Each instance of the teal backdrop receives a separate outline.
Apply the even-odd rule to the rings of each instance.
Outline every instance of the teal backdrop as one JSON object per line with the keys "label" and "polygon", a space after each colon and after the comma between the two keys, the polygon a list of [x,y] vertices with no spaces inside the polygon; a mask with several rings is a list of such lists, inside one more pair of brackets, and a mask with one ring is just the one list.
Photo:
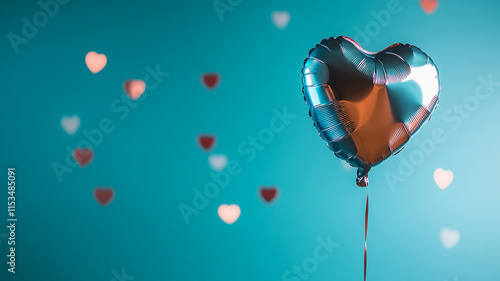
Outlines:
{"label": "teal backdrop", "polygon": [[[430,120],[398,155],[390,158],[370,171],[370,199],[367,280],[436,280],[441,281],[498,280],[500,275],[500,243],[498,161],[500,78],[498,49],[499,1],[440,1],[436,10],[428,15],[417,1],[224,1],[122,1],[72,0],[57,4],[58,12],[35,20],[44,22],[30,38],[23,36],[24,17],[33,24],[33,16],[44,9],[35,1],[2,0],[0,6],[0,85],[1,97],[0,166],[5,180],[1,193],[0,280],[101,280],[105,281],[208,280],[363,280],[364,223],[366,190],[355,185],[355,170],[345,166],[326,146],[313,126],[301,90],[301,68],[309,50],[326,37],[345,35],[359,40],[367,50],[378,51],[396,42],[411,43],[430,55],[439,68],[442,90],[439,105]],[[191,215],[182,214],[183,205],[193,207],[193,198],[213,181],[210,155],[225,155],[235,171],[228,184]],[[8,273],[7,167],[16,167],[16,274]],[[101,129],[102,139],[92,146],[95,158],[86,168],[75,166],[70,151],[89,138],[83,133]],[[143,79],[151,75],[144,96],[133,103],[125,96],[122,85],[126,79]],[[270,123],[284,109],[290,117],[280,130],[274,130],[261,149],[252,148],[248,138],[269,133]],[[107,56],[106,68],[93,75],[85,65],[85,56],[91,50]],[[217,216],[220,204],[237,204],[242,212],[235,224],[226,224]],[[111,187],[116,195],[107,207],[98,203],[93,194],[95,187]],[[453,182],[443,190],[436,185],[433,174],[438,167],[453,172]],[[61,117],[75,115],[82,120],[77,132],[70,136],[61,126]],[[215,134],[218,140],[212,151],[201,150],[196,141],[198,134]],[[260,187],[277,187],[280,195],[269,205],[259,196]],[[216,89],[208,90],[200,80],[205,73],[219,73],[221,80]],[[336,245],[323,261],[315,258],[315,250],[329,239]],[[109,133],[102,132],[102,120],[113,128]],[[295,275],[293,265],[305,268],[309,270]],[[162,76],[152,77],[157,68]]]}

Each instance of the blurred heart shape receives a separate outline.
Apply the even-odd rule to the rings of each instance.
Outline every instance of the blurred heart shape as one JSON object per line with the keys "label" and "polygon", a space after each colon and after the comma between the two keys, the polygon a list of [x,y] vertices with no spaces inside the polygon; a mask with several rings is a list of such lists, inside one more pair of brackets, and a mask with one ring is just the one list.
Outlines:
{"label": "blurred heart shape", "polygon": [[215,135],[209,135],[199,134],[197,138],[197,142],[200,147],[201,148],[206,151],[213,149],[217,139]]}
{"label": "blurred heart shape", "polygon": [[92,149],[88,148],[75,148],[73,151],[73,157],[77,164],[83,168],[89,165],[92,161],[94,157],[94,153]]}
{"label": "blurred heart shape", "polygon": [[271,18],[275,26],[280,29],[284,29],[288,24],[290,20],[291,17],[289,12],[287,11],[275,11],[271,13]]}
{"label": "blurred heart shape", "polygon": [[135,100],[139,98],[144,92],[146,88],[146,83],[142,80],[135,80],[129,79],[124,82],[123,87],[125,92],[130,99]]}
{"label": "blurred heart shape", "polygon": [[424,11],[425,12],[428,14],[432,14],[437,8],[438,4],[438,1],[436,0],[420,0],[420,4]]}
{"label": "blurred heart shape", "polygon": [[447,228],[443,228],[440,233],[440,236],[442,243],[446,249],[450,249],[456,246],[456,245],[459,241],[460,237],[460,234],[458,230],[452,230]]}
{"label": "blurred heart shape", "polygon": [[261,197],[263,198],[265,202],[270,203],[272,203],[276,198],[278,193],[278,189],[275,187],[266,187],[262,186],[260,190]]}
{"label": "blurred heart shape", "polygon": [[304,98],[309,108],[309,114],[321,138],[325,140],[335,155],[358,169],[356,181],[358,186],[368,186],[368,173],[372,167],[380,163],[400,150],[431,116],[439,101],[440,85],[437,68],[430,57],[413,45],[396,43],[379,52],[374,53],[365,50],[351,38],[341,36],[325,39],[309,52],[309,56],[304,62],[303,74],[302,78]]}
{"label": "blurred heart shape", "polygon": [[453,172],[449,170],[445,170],[441,168],[437,168],[434,173],[434,179],[438,187],[443,190],[447,188],[452,182],[454,177]]}
{"label": "blurred heart shape", "polygon": [[94,190],[93,194],[95,199],[100,205],[105,206],[109,205],[114,199],[115,195],[114,189],[110,187],[96,187]]}
{"label": "blurred heart shape", "polygon": [[64,116],[61,120],[61,125],[64,130],[67,134],[72,135],[77,131],[80,125],[80,119],[78,116],[74,115],[72,116]]}
{"label": "blurred heart shape", "polygon": [[85,62],[88,68],[91,72],[95,74],[99,72],[106,66],[107,62],[107,57],[103,54],[99,54],[93,51],[92,51],[88,53],[87,54],[85,58]]}
{"label": "blurred heart shape", "polygon": [[235,204],[227,205],[228,204],[223,204],[218,207],[218,214],[221,220],[225,222],[227,224],[232,224],[237,221],[241,213],[241,210],[239,206]]}
{"label": "blurred heart shape", "polygon": [[228,160],[226,155],[220,154],[213,154],[209,156],[209,164],[212,169],[219,172],[220,171],[221,171],[226,167]]}
{"label": "blurred heart shape", "polygon": [[202,83],[206,88],[210,90],[214,90],[219,84],[221,79],[220,80],[220,75],[217,73],[206,73],[202,75]]}

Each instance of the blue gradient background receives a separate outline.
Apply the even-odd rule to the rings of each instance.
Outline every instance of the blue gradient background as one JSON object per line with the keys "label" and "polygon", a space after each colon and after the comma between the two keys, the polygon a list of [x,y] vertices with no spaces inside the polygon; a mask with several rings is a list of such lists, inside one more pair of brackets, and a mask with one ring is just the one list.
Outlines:
{"label": "blue gradient background", "polygon": [[[211,1],[83,1],[71,0],[15,54],[6,36],[10,32],[21,34],[22,16],[31,18],[40,8],[35,1],[3,0],[0,5],[1,93],[0,112],[2,127],[0,134],[1,170],[7,180],[7,167],[16,166],[17,184],[16,275],[7,273],[7,240],[0,241],[0,280],[113,280],[113,270],[135,276],[135,280],[282,280],[283,273],[313,254],[318,238],[330,237],[341,246],[309,276],[309,280],[362,280],[366,189],[355,186],[355,170],[346,170],[318,136],[307,113],[301,90],[301,68],[308,51],[323,38],[342,35],[355,36],[354,27],[363,28],[374,19],[370,12],[387,8],[387,1],[244,1],[220,20]],[[370,218],[368,238],[368,280],[500,280],[500,205],[500,188],[497,181],[499,88],[457,125],[452,109],[474,93],[480,76],[500,81],[498,48],[499,2],[490,1],[441,1],[435,14],[425,15],[417,0],[400,2],[403,9],[364,47],[375,52],[395,42],[412,43],[430,55],[439,67],[442,86],[441,101],[432,118],[398,156],[392,157],[370,172]],[[190,224],[185,223],[178,209],[179,203],[191,204],[194,188],[202,189],[211,180],[207,154],[199,149],[194,141],[199,133],[215,133],[219,141],[214,151],[240,163],[242,170],[199,215],[192,216]],[[65,164],[66,146],[75,147],[83,138],[82,129],[96,129],[103,118],[110,118],[116,127],[95,150],[95,159],[86,169],[76,168],[59,182],[51,165],[55,161]],[[123,95],[122,82],[129,78],[141,79],[148,74],[145,68],[158,66],[170,75],[123,120],[109,108],[112,102]],[[444,129],[447,139],[408,177],[391,189],[384,176],[387,171],[396,173],[402,160],[418,149],[416,142],[429,139],[434,129]],[[297,116],[250,163],[237,149],[238,145],[270,124],[274,107]],[[217,215],[218,205],[235,203],[242,208],[241,218],[233,225],[224,224]],[[108,65],[95,76],[85,67],[84,56],[90,51],[107,54]],[[116,192],[114,203],[102,208],[91,195],[96,186],[112,186]],[[435,168],[452,169],[455,179],[446,190],[439,189],[432,178]],[[77,113],[82,121],[79,131],[70,137],[60,128],[61,117]],[[257,196],[260,186],[279,186],[280,198],[269,207]],[[441,242],[439,232],[446,227],[460,231],[460,242],[448,251]],[[204,72],[219,72],[223,79],[216,91],[207,91],[199,81]],[[288,26],[281,30],[272,25],[271,11],[288,10],[292,16]],[[2,224],[6,223],[7,184],[1,192]],[[8,233],[3,225],[0,233]]]}

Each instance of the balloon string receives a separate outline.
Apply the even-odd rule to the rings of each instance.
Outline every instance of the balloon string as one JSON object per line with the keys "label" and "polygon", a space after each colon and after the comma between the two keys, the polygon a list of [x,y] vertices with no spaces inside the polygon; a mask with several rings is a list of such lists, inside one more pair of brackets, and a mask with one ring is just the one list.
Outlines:
{"label": "balloon string", "polygon": [[366,281],[366,277],[367,261],[367,248],[366,241],[368,225],[368,189],[367,192],[366,206],[365,217],[365,241],[364,258],[364,280]]}

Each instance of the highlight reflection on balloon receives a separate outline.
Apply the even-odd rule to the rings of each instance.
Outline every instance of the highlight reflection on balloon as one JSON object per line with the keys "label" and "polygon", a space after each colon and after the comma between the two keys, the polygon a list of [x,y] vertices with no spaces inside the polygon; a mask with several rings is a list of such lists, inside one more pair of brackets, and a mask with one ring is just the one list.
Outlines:
{"label": "highlight reflection on balloon", "polygon": [[304,98],[309,107],[309,113],[321,137],[326,141],[329,148],[339,157],[358,169],[357,185],[362,186],[368,185],[368,173],[371,168],[399,151],[430,117],[439,102],[440,84],[437,66],[433,62],[431,58],[415,46],[400,43],[394,44],[379,52],[375,53],[366,51],[352,39],[342,36],[325,39],[311,50],[302,70]]}

